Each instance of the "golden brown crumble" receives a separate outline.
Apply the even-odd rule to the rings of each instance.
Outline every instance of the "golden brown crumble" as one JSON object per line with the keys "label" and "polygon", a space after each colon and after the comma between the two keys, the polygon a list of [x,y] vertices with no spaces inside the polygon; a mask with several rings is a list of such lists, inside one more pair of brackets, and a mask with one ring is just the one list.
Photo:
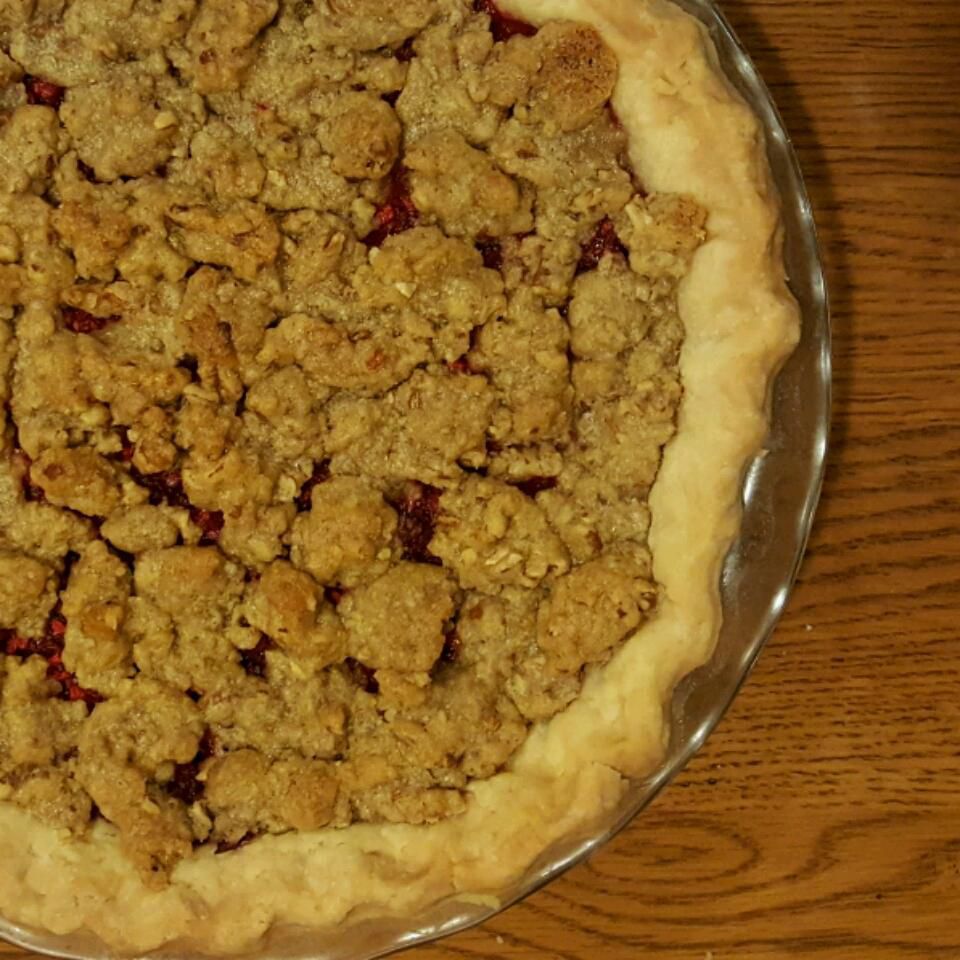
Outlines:
{"label": "golden brown crumble", "polygon": [[609,104],[618,63],[593,29],[555,22],[538,31],[498,18],[489,0],[415,0],[392,9],[371,0],[23,0],[0,7],[0,395],[7,411],[0,468],[0,796],[80,835],[97,815],[113,822],[131,859],[157,883],[199,843],[226,851],[267,831],[308,830],[360,820],[426,823],[461,812],[469,780],[494,775],[525,740],[530,724],[558,713],[577,696],[586,669],[603,662],[655,609],[646,503],[681,397],[676,287],[704,233],[704,213],[685,197],[644,194],[627,164],[625,136]]}

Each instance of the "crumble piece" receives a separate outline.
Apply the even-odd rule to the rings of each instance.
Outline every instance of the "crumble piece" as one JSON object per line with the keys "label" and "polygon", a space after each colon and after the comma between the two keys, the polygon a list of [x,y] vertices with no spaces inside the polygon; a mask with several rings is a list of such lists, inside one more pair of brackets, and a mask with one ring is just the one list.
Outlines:
{"label": "crumble piece", "polygon": [[470,146],[460,133],[450,130],[429,132],[407,148],[404,161],[412,173],[412,200],[423,215],[434,215],[449,235],[500,236],[530,232],[534,223],[531,207],[533,194],[499,169],[488,153]]}
{"label": "crumble piece", "polygon": [[443,570],[419,564],[400,563],[376,580],[347,594],[339,608],[348,632],[348,648],[352,656],[373,669],[387,668],[405,672],[428,672],[439,657],[444,645],[443,627],[455,611],[454,588],[449,575]]}
{"label": "crumble piece", "polygon": [[570,567],[566,549],[535,502],[517,489],[500,481],[479,477],[469,477],[459,488],[444,492],[436,532],[429,547],[457,576],[462,588],[495,594],[504,586],[532,588],[549,575],[564,574]]}
{"label": "crumble piece", "polygon": [[350,587],[384,573],[392,560],[391,542],[397,526],[397,513],[384,501],[382,492],[374,485],[360,478],[336,477],[315,487],[311,493],[310,510],[295,519],[291,534],[291,556],[294,563],[311,574],[320,583]]}
{"label": "crumble piece", "polygon": [[617,75],[617,61],[595,29],[587,25],[552,21],[537,33],[536,42],[540,49],[542,64],[532,81],[529,98],[530,118],[565,132],[583,129],[602,111],[612,95]]}
{"label": "crumble piece", "polygon": [[49,610],[54,606],[56,594],[56,581],[53,570],[48,565],[16,551],[0,550],[0,622],[26,636],[42,633]]}
{"label": "crumble piece", "polygon": [[255,42],[260,32],[276,15],[279,5],[277,0],[201,0],[198,11],[187,32],[185,45],[190,57],[185,67],[198,93],[205,94],[221,93],[238,87],[246,68],[252,63],[256,53]]}
{"label": "crumble piece", "polygon": [[353,179],[381,179],[389,173],[398,159],[403,130],[393,108],[376,94],[357,91],[339,96],[327,115],[319,136],[321,144],[332,157],[332,168],[335,173]]}
{"label": "crumble piece", "polygon": [[546,600],[540,607],[537,622],[537,639],[541,648],[562,670],[577,670],[584,664],[604,658],[613,646],[629,633],[636,629],[655,602],[657,591],[656,585],[649,581],[649,566],[629,558],[611,554],[599,559],[588,561],[554,582]]}

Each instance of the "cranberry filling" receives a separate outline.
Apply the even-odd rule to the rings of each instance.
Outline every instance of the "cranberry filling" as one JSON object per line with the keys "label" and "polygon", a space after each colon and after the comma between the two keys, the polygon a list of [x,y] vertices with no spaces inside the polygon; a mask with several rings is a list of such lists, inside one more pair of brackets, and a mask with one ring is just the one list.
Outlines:
{"label": "cranberry filling", "polygon": [[66,327],[72,332],[80,334],[89,334],[101,331],[109,324],[120,320],[120,316],[98,317],[81,309],[64,305],[61,310]]}
{"label": "cranberry filling", "polygon": [[79,559],[79,554],[71,549],[65,554],[62,568],[58,576],[57,587],[57,593],[60,594],[65,590],[69,581],[74,565]]}
{"label": "cranberry filling", "polygon": [[474,10],[479,13],[486,13],[491,19],[491,28],[495,41],[504,42],[517,35],[526,36],[534,36],[537,32],[537,28],[533,25],[504,13],[500,10],[494,0],[474,0]]}
{"label": "cranberry filling", "polygon": [[121,450],[117,453],[111,455],[112,459],[128,464],[132,462],[135,451],[135,444],[130,440],[127,428],[120,426],[117,430],[121,443]]}
{"label": "cranberry filling", "polygon": [[447,364],[449,370],[454,373],[470,375],[475,373],[470,363],[468,355],[464,355],[454,361]]}
{"label": "cranberry filling", "polygon": [[481,372],[474,368],[470,360],[470,354],[478,349],[481,327],[473,327],[470,332],[469,339],[469,347],[468,352],[452,362],[448,362],[447,366],[450,371],[457,374],[476,375]]}
{"label": "cranberry filling", "polygon": [[503,265],[503,254],[501,241],[497,238],[481,237],[476,240],[475,246],[482,255],[484,266],[489,269],[500,271]]}
{"label": "cranberry filling", "polygon": [[408,171],[398,164],[390,175],[387,198],[377,210],[375,216],[375,227],[362,241],[369,247],[379,247],[389,237],[413,228],[419,220],[419,212],[413,202],[410,191]]}
{"label": "cranberry filling", "polygon": [[190,507],[190,518],[193,523],[201,528],[202,533],[199,542],[199,546],[209,546],[218,543],[224,524],[224,516],[222,511],[211,511]]}
{"label": "cranberry filling", "polygon": [[410,37],[400,47],[395,50],[394,55],[397,60],[403,63],[410,62],[416,56],[414,48],[414,38]]}
{"label": "cranberry filling", "polygon": [[555,488],[559,480],[555,477],[535,476],[522,481],[514,482],[511,484],[526,495],[532,498],[541,492]]}
{"label": "cranberry filling", "polygon": [[261,833],[252,832],[248,832],[235,842],[230,842],[223,840],[218,843],[215,849],[215,854],[222,854],[234,851],[246,845],[261,836]]}
{"label": "cranberry filling", "polygon": [[460,658],[462,642],[455,627],[446,634],[444,646],[438,661],[443,664],[453,664]]}
{"label": "cranberry filling", "polygon": [[54,109],[58,109],[62,102],[65,92],[65,88],[54,83],[27,74],[23,80],[28,104],[48,106]]}
{"label": "cranberry filling", "polygon": [[440,654],[430,672],[432,681],[436,681],[446,674],[447,670],[461,659],[462,643],[458,630],[458,620],[461,612],[459,610],[454,618],[444,626],[444,644]]}
{"label": "cranberry filling", "polygon": [[379,684],[375,677],[375,671],[352,657],[349,657],[343,662],[348,672],[350,679],[366,692],[372,694],[377,694],[379,691]]}
{"label": "cranberry filling", "polygon": [[441,565],[440,559],[432,554],[428,548],[434,534],[440,499],[443,491],[435,487],[415,481],[409,484],[401,497],[391,504],[399,513],[397,535],[403,547],[402,559],[409,561],[437,565]]}
{"label": "cranberry filling", "polygon": [[578,274],[595,269],[606,254],[611,253],[627,256],[627,251],[617,234],[613,222],[606,216],[598,226],[592,238],[584,245],[577,269]]}
{"label": "cranberry filling", "polygon": [[94,169],[78,158],[77,161],[77,168],[81,175],[89,182],[93,183],[97,182],[96,175]]}
{"label": "cranberry filling", "polygon": [[217,741],[211,730],[207,729],[200,741],[197,753],[193,760],[188,763],[176,765],[172,779],[166,785],[166,791],[189,806],[201,798],[204,791],[204,783],[197,779],[204,762],[217,753]]}
{"label": "cranberry filling", "polygon": [[[218,542],[224,526],[224,515],[222,511],[202,509],[191,504],[183,487],[181,474],[177,471],[169,471],[150,474],[144,474],[131,464],[130,473],[135,482],[149,491],[149,503],[155,506],[163,504],[173,507],[188,509],[191,521],[201,529],[200,546],[211,546]],[[133,448],[124,432],[122,434],[124,445],[119,457],[127,463],[133,458]]]}
{"label": "cranberry filling", "polygon": [[24,638],[12,630],[0,631],[0,647],[5,655],[25,658],[36,655],[48,661],[47,677],[61,684],[60,699],[73,702],[82,700],[91,711],[95,704],[103,701],[104,697],[96,691],[86,689],[79,684],[74,674],[64,666],[62,656],[67,621],[60,611],[59,601],[50,616],[43,636],[39,638]]}
{"label": "cranberry filling", "polygon": [[170,471],[147,474],[142,473],[135,467],[131,466],[130,470],[131,476],[136,483],[149,491],[149,503],[155,506],[165,504],[172,507],[185,508],[192,508],[183,487],[181,474],[177,471]]}
{"label": "cranberry filling", "polygon": [[348,592],[346,588],[338,586],[329,586],[324,588],[324,595],[326,600],[336,608]]}
{"label": "cranberry filling", "polygon": [[177,366],[190,374],[191,381],[195,383],[200,381],[199,370],[199,362],[197,358],[192,356],[185,356],[178,361]]}
{"label": "cranberry filling", "polygon": [[330,459],[325,459],[314,464],[313,474],[303,485],[295,500],[296,507],[298,512],[308,512],[312,505],[312,493],[314,488],[330,479]]}
{"label": "cranberry filling", "polygon": [[32,482],[31,473],[32,460],[26,452],[20,448],[16,447],[13,455],[15,459],[19,461],[23,470],[21,482],[24,497],[27,502],[45,503],[45,494],[42,488]]}
{"label": "cranberry filling", "polygon": [[250,650],[240,651],[240,660],[244,670],[248,675],[265,679],[267,670],[267,660],[266,655],[268,651],[274,648],[274,643],[268,636],[262,635],[256,646]]}
{"label": "cranberry filling", "polygon": [[[106,545],[108,552],[124,563],[130,572],[134,573],[136,560],[134,554],[122,550],[107,541]],[[99,526],[98,528],[98,534],[100,534]]]}

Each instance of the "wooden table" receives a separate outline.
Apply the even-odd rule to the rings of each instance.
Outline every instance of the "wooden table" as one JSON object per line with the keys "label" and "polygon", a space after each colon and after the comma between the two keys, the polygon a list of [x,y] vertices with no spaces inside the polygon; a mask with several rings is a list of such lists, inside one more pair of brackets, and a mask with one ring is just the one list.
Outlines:
{"label": "wooden table", "polygon": [[[701,754],[644,816],[592,860],[483,928],[411,953],[411,960],[631,960],[642,957],[726,960],[745,958],[960,958],[960,331],[960,4],[953,0],[725,0],[723,5],[774,91],[800,154],[822,233],[835,318],[836,414],[831,462],[819,519],[799,586],[780,628],[734,707]],[[20,954],[0,945],[0,958]]]}
{"label": "wooden table", "polygon": [[832,453],[823,501],[801,580],[783,622],[728,716],[695,761],[639,820],[588,863],[477,931],[413,953],[411,960],[631,960],[650,957],[681,960],[938,958],[960,960],[960,124],[960,5],[954,0],[721,0],[773,91],[800,155],[821,231],[834,309],[836,410]]}

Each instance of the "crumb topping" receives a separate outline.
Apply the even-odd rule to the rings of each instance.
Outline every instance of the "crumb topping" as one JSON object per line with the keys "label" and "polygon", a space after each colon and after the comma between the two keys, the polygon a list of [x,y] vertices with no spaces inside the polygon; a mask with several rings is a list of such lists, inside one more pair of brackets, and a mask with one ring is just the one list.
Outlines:
{"label": "crumb topping", "polygon": [[0,796],[81,837],[98,816],[115,825],[127,854],[154,885],[203,843],[223,854],[265,833],[347,826],[354,821],[430,823],[463,811],[470,782],[501,771],[535,724],[565,709],[592,670],[656,610],[646,504],[681,396],[676,288],[705,232],[705,213],[685,196],[646,194],[628,165],[626,137],[609,105],[618,64],[592,27],[555,21],[539,29],[501,14],[490,0],[411,0],[388,11],[380,0],[322,3],[264,0],[55,0],[0,8],[0,395],[6,412],[0,454]]}

